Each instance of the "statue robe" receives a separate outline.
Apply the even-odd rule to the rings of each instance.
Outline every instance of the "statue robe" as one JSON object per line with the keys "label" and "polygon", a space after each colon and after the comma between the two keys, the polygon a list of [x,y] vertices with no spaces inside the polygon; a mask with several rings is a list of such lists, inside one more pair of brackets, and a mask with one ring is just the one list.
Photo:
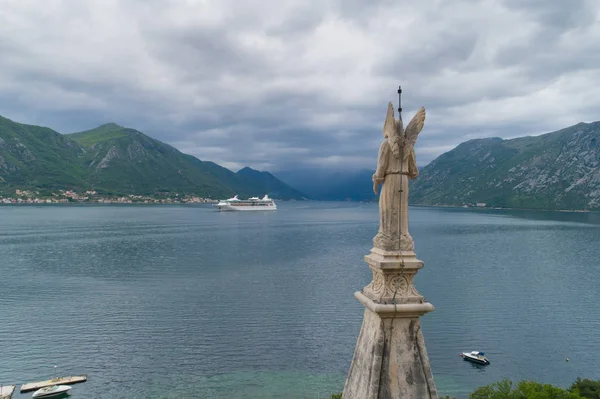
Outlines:
{"label": "statue robe", "polygon": [[[408,178],[415,179],[418,175],[418,171],[414,149],[412,145],[400,149],[400,153],[403,157],[401,169],[400,159],[395,157],[388,141],[386,139],[381,145],[378,158],[377,170],[373,177],[374,181],[383,183],[380,194],[379,204],[380,214],[380,224],[378,233],[373,240],[374,246],[387,251],[395,251],[400,250],[409,251],[414,249],[413,241],[408,231]],[[400,242],[400,231],[403,237]],[[402,193],[399,192],[402,186]]]}

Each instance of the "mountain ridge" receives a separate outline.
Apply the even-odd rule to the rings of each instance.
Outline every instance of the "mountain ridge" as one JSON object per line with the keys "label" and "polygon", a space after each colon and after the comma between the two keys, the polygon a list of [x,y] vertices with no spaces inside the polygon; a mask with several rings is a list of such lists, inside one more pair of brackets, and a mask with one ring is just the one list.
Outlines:
{"label": "mountain ridge", "polygon": [[441,155],[423,168],[419,176],[411,185],[410,200],[412,204],[465,206],[484,203],[489,207],[543,209],[600,210],[600,121],[588,123],[583,122],[555,131],[536,136],[527,136],[510,139],[490,138],[469,140]]}
{"label": "mountain ridge", "polygon": [[[453,149],[442,154],[427,165],[419,168],[420,173],[416,180],[409,180],[409,204],[414,205],[441,206],[482,206],[508,208],[584,210],[600,210],[600,121],[587,123],[583,122],[555,131],[533,136],[526,136],[509,139],[497,137],[471,139],[459,144]],[[375,169],[369,170],[343,172],[312,169],[304,170],[281,171],[280,178],[318,200],[346,200],[377,201],[379,196],[373,195],[371,177]]]}
{"label": "mountain ridge", "polygon": [[[0,116],[0,194],[9,193],[15,189],[34,188],[50,193],[59,189],[91,189],[110,194],[159,194],[179,192],[216,198],[237,194],[243,197],[268,195],[274,198],[297,199],[376,201],[378,197],[372,193],[371,176],[374,170],[344,171],[329,171],[322,169],[280,171],[275,175],[245,167],[236,173],[213,162],[200,160],[137,130],[112,123],[107,123],[86,131],[68,134],[61,134],[47,127],[17,123]],[[485,203],[487,207],[546,209],[600,210],[600,121],[588,123],[582,122],[556,131],[533,136],[504,139],[498,137],[471,139],[442,154],[420,170],[419,178],[410,182],[410,203],[414,205],[468,206]]]}
{"label": "mountain ridge", "polygon": [[266,194],[278,199],[300,199],[308,197],[279,180],[268,172],[263,172],[270,176],[267,183],[263,175],[243,173],[239,174],[210,161],[202,161],[189,154],[185,154],[172,146],[150,137],[135,129],[124,127],[114,123],[107,123],[85,131],[67,134],[61,134],[49,128],[18,123],[0,116],[0,193],[8,194],[17,189],[34,189],[49,194],[56,190],[96,190],[101,194],[116,195],[124,194],[149,195],[181,192],[215,199],[234,195],[253,196]]}

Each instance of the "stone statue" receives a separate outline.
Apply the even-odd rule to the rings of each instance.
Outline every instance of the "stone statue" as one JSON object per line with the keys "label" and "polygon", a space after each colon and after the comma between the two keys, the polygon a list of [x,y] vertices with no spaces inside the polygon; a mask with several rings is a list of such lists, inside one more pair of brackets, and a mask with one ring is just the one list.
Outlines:
{"label": "stone statue", "polygon": [[418,171],[414,149],[415,142],[424,125],[425,115],[425,108],[421,106],[404,131],[402,120],[395,120],[393,104],[389,102],[387,114],[383,129],[384,139],[380,147],[376,172],[373,176],[374,190],[376,195],[380,184],[382,184],[379,202],[380,218],[380,224],[378,233],[373,240],[374,246],[386,251],[412,251],[414,247],[413,239],[408,231],[408,178],[415,179],[418,175]]}

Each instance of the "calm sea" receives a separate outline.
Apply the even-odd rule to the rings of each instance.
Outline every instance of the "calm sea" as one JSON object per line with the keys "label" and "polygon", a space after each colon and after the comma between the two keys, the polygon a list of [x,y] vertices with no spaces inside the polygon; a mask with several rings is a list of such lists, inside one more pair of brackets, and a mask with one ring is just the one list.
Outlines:
{"label": "calm sea", "polygon": [[[218,213],[208,206],[0,206],[0,383],[24,383],[61,375],[88,374],[89,382],[72,386],[73,398],[324,398],[342,390],[364,311],[352,294],[370,282],[371,274],[364,260],[378,226],[377,204],[281,202],[276,213]],[[424,336],[439,392],[463,398],[476,387],[507,377],[514,380],[531,379],[567,387],[577,376],[600,379],[600,259],[600,214],[411,208],[410,223],[418,257],[426,264],[416,278],[417,288],[437,309],[422,318]],[[492,364],[481,369],[461,360],[460,351],[484,350]]]}

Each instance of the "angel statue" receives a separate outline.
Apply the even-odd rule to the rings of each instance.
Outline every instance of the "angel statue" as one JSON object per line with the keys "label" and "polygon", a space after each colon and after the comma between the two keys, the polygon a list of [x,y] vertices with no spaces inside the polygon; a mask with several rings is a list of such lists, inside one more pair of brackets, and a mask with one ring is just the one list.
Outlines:
{"label": "angel statue", "polygon": [[415,179],[418,175],[414,146],[418,136],[424,125],[425,115],[425,108],[421,106],[404,131],[402,120],[395,120],[393,104],[389,102],[387,114],[383,129],[384,139],[380,147],[376,172],[372,177],[374,185],[373,189],[376,195],[380,184],[382,184],[379,202],[380,218],[380,224],[378,233],[373,240],[374,246],[387,251],[412,251],[414,247],[413,239],[408,231],[408,178]]}

